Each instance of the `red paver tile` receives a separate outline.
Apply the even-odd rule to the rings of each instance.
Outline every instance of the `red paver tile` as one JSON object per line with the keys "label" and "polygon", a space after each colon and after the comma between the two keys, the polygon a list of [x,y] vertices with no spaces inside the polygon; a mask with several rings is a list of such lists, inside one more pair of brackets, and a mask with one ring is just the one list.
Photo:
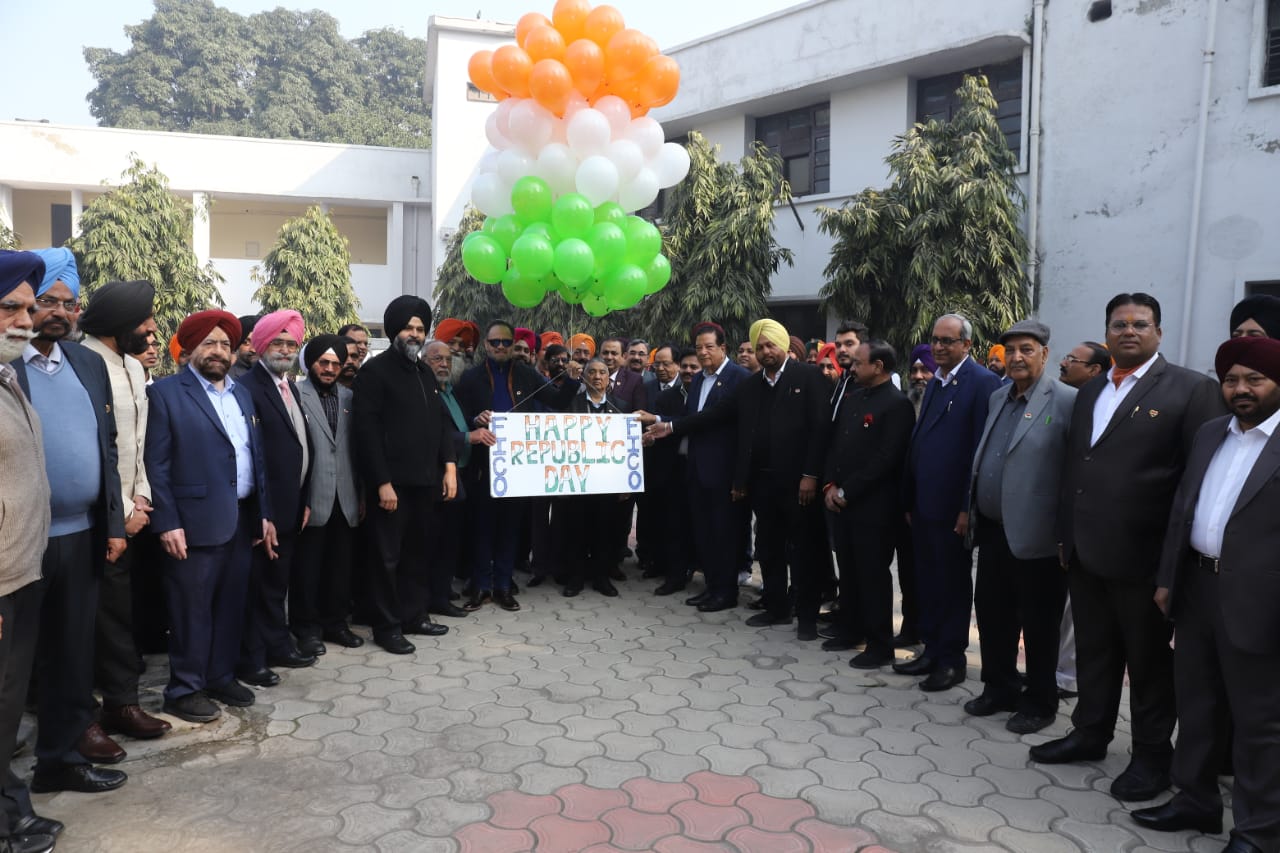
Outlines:
{"label": "red paver tile", "polygon": [[535,820],[530,828],[537,837],[536,850],[540,853],[578,853],[586,847],[610,841],[610,828],[600,821],[581,821],[571,820],[559,815],[548,815]]}
{"label": "red paver tile", "polygon": [[669,814],[654,814],[642,812],[632,808],[617,808],[604,814],[600,820],[612,829],[612,841],[614,845],[631,850],[643,851],[652,849],[654,842],[663,837],[680,833],[681,823]]}
{"label": "red paver tile", "polygon": [[877,839],[863,830],[852,827],[843,827],[830,824],[814,819],[808,819],[795,825],[794,830],[805,836],[812,842],[815,853],[843,853],[874,845]]}
{"label": "red paver tile", "polygon": [[716,806],[697,801],[686,801],[677,804],[672,810],[672,814],[679,818],[687,835],[697,840],[710,841],[720,841],[731,830],[749,823],[751,817],[742,809],[731,806]]}
{"label": "red paver tile", "polygon": [[584,821],[595,820],[608,810],[629,805],[629,798],[624,791],[600,789],[580,784],[573,784],[556,790],[555,794],[564,804],[563,814],[573,820]]}
{"label": "red paver tile", "polygon": [[653,848],[656,853],[726,853],[729,848],[722,844],[700,842],[695,840],[677,836],[670,836],[657,842]]}
{"label": "red paver tile", "polygon": [[[726,839],[741,853],[809,853],[809,842],[803,837],[791,832],[778,833],[765,831],[752,827],[739,827],[728,834]],[[851,849],[841,853],[853,853]]]}
{"label": "red paver tile", "polygon": [[787,832],[798,822],[816,816],[816,811],[811,805],[801,799],[783,799],[760,794],[748,794],[738,799],[736,805],[746,810],[751,816],[751,825],[769,832]]}
{"label": "red paver tile", "polygon": [[722,806],[733,805],[736,800],[743,795],[760,791],[758,783],[749,777],[735,777],[718,774],[708,771],[701,771],[688,776],[685,781],[697,789],[700,800],[711,805]]}
{"label": "red paver tile", "polygon": [[692,786],[682,783],[665,783],[642,777],[636,777],[622,784],[622,788],[630,795],[632,807],[641,811],[662,814],[669,812],[672,806],[679,802],[697,797],[697,792]]}
{"label": "red paver tile", "polygon": [[534,849],[535,841],[534,835],[526,830],[513,830],[497,828],[486,823],[476,823],[464,827],[456,832],[454,837],[460,844],[461,853],[527,853]]}
{"label": "red paver tile", "polygon": [[516,791],[503,791],[490,796],[487,801],[493,810],[493,814],[489,822],[496,826],[508,829],[524,829],[539,817],[560,812],[562,808],[561,800],[553,796],[537,796],[524,794]]}

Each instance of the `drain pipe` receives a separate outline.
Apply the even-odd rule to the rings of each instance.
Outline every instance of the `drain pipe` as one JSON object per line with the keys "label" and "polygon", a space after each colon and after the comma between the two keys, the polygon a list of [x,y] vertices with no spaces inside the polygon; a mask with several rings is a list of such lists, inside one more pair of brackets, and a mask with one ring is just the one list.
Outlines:
{"label": "drain pipe", "polygon": [[1038,226],[1039,216],[1041,109],[1045,0],[1033,0],[1033,12],[1031,56],[1032,64],[1030,79],[1032,88],[1028,137],[1028,260],[1033,312],[1038,311],[1040,299],[1040,264],[1038,256]]}
{"label": "drain pipe", "polygon": [[1197,262],[1204,176],[1208,121],[1215,50],[1217,19],[1219,0],[1208,0],[1208,18],[1202,62],[1202,76],[1198,122],[1198,131],[1195,155],[1187,257],[1184,281],[1181,330],[1179,342],[1179,364],[1186,366],[1190,347],[1192,311]]}

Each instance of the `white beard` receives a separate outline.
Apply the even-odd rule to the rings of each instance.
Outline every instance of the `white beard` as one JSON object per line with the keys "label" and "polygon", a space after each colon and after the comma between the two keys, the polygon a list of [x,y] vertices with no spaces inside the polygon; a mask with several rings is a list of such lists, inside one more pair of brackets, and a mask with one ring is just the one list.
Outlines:
{"label": "white beard", "polygon": [[7,363],[21,357],[27,345],[35,336],[31,331],[12,328],[0,334],[0,363]]}

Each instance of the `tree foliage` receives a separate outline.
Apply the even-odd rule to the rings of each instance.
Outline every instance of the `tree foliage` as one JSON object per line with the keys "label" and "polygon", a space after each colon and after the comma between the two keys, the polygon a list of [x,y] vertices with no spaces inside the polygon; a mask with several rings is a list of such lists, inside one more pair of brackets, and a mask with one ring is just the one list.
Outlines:
{"label": "tree foliage", "polygon": [[950,122],[917,124],[895,140],[888,161],[892,178],[887,189],[864,189],[838,209],[820,208],[820,230],[836,238],[821,294],[825,310],[866,322],[873,332],[903,348],[928,337],[935,319],[945,312],[960,312],[972,320],[978,340],[992,341],[1012,323],[1026,316],[1029,304],[1026,278],[1027,244],[1018,222],[1026,204],[1013,176],[1017,163],[995,120],[995,102],[984,77],[967,76],[959,91],[961,107]]}
{"label": "tree foliage", "polygon": [[147,280],[156,287],[155,316],[162,346],[189,314],[223,304],[218,285],[224,280],[211,263],[201,267],[192,248],[193,212],[192,204],[170,193],[166,176],[153,166],[148,166],[135,156],[122,176],[124,183],[95,199],[82,213],[79,233],[69,244],[76,257],[82,284],[82,297],[91,302],[94,288],[111,280]]}
{"label": "tree foliage", "polygon": [[[0,218],[0,249],[11,250],[17,250],[21,248],[21,237]],[[0,212],[4,209],[0,207]]]}
{"label": "tree foliage", "polygon": [[303,315],[308,334],[335,333],[343,324],[359,322],[357,310],[359,304],[352,287],[348,243],[327,214],[312,206],[306,213],[285,223],[274,246],[265,257],[262,269],[255,267],[252,279],[260,285],[253,297],[265,313],[290,307]]}
{"label": "tree foliage", "polygon": [[92,115],[104,126],[407,147],[427,147],[430,143],[430,122],[422,100],[422,68],[427,44],[393,29],[373,30],[351,41],[342,38],[335,18],[321,11],[272,10],[243,17],[208,0],[155,0],[155,13],[139,24],[124,28],[132,44],[123,54],[104,48],[85,48],[84,56],[97,84],[88,96]]}

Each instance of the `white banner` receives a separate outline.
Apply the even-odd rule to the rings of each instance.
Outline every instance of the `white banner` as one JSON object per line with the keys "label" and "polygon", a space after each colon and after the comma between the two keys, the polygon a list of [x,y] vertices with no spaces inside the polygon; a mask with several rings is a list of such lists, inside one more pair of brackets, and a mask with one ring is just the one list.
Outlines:
{"label": "white banner", "polygon": [[563,496],[591,494],[640,493],[644,491],[642,456],[642,426],[637,416],[615,414],[523,413],[493,413],[490,428],[498,441],[489,450],[491,496],[496,497]]}

